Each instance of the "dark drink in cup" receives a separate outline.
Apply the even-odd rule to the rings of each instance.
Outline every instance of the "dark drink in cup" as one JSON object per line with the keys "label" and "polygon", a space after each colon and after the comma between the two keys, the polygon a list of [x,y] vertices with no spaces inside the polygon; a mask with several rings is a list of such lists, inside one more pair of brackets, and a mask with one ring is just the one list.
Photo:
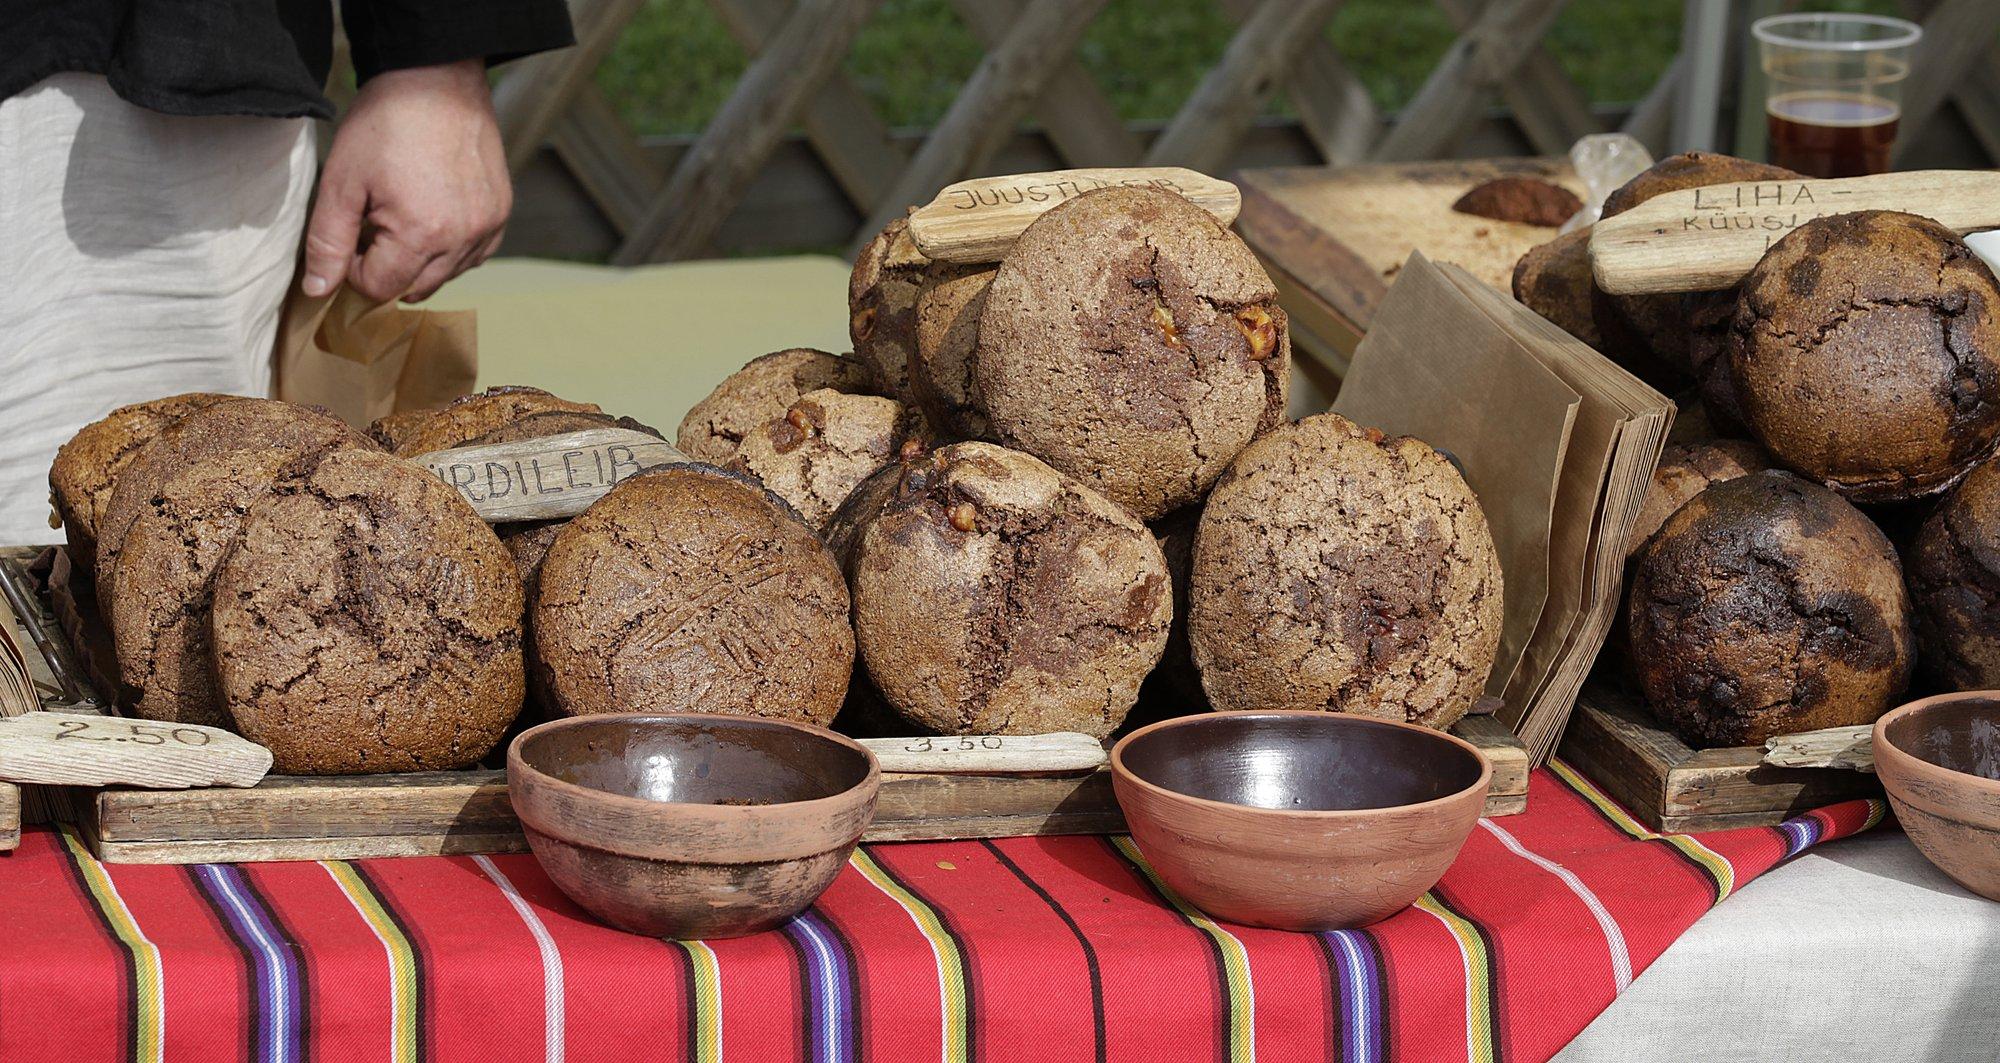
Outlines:
{"label": "dark drink in cup", "polygon": [[1826,92],[1799,92],[1772,96],[1766,104],[1772,163],[1804,174],[1828,178],[1868,175],[1887,171],[1899,124],[1900,108],[1894,103],[1876,96],[1854,93]]}

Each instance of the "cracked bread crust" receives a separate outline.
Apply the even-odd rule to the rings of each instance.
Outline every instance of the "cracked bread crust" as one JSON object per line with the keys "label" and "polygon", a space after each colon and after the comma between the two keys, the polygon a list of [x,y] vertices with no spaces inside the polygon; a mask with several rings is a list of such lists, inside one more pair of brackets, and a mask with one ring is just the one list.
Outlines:
{"label": "cracked bread crust", "polygon": [[189,413],[164,429],[132,458],[118,478],[98,529],[96,584],[102,616],[112,615],[110,592],[125,534],[169,478],[194,461],[240,451],[271,449],[310,453],[337,447],[373,450],[377,444],[321,408],[259,398],[233,398]]}
{"label": "cracked bread crust", "polygon": [[50,499],[64,530],[72,563],[88,570],[94,568],[96,529],[104,517],[117,478],[147,442],[184,415],[234,397],[210,393],[187,393],[119,407],[101,419],[83,427],[59,449],[49,471]]}
{"label": "cracked bread crust", "polygon": [[825,388],[849,394],[867,394],[875,392],[868,367],[855,359],[808,348],[793,348],[757,357],[723,380],[709,395],[691,407],[676,431],[676,448],[694,460],[719,466],[727,463],[735,455],[744,437],[757,427],[784,416],[789,407],[806,393]]}
{"label": "cracked bread crust", "polygon": [[894,219],[858,253],[849,282],[850,338],[855,358],[870,369],[881,391],[904,402],[913,402],[912,365],[917,349],[916,324],[916,298],[929,262],[909,237],[907,217]]}
{"label": "cracked bread crust", "polygon": [[1248,447],[1211,493],[1198,525],[1191,560],[1189,635],[1193,657],[1212,706],[1218,710],[1318,709],[1400,720],[1443,729],[1460,719],[1484,690],[1498,647],[1502,623],[1502,572],[1480,503],[1454,467],[1430,445],[1410,437],[1389,438],[1328,412],[1276,430]]}
{"label": "cracked bread crust", "polygon": [[1837,494],[1789,473],[1771,469],[1708,487],[1671,516],[1638,555],[1626,606],[1633,663],[1649,705],[1662,722],[1695,747],[1759,744],[1774,735],[1871,722],[1888,709],[1907,686],[1912,662],[1912,636],[1901,569],[1891,544],[1868,518]]}
{"label": "cracked bread crust", "polygon": [[853,539],[851,562],[857,638],[867,673],[890,707],[913,727],[946,734],[1023,734],[1067,730],[1105,737],[1123,720],[1164,648],[1171,616],[1170,582],[1160,547],[1142,523],[1089,488],[1028,455],[981,442],[951,445],[902,466],[880,507]]}
{"label": "cracked bread crust", "polygon": [[911,374],[913,391],[932,423],[962,439],[985,439],[991,430],[979,398],[977,371],[980,320],[997,265],[932,262],[916,300],[916,359]]}
{"label": "cracked bread crust", "polygon": [[1946,489],[1992,453],[2000,437],[2000,281],[1954,232],[1931,220],[1898,212],[1867,211],[1810,220],[1777,242],[1743,281],[1732,328],[1729,369],[1747,426],[1780,462],[1858,502],[1906,501]]}
{"label": "cracked bread crust", "polygon": [[535,414],[552,412],[601,413],[599,405],[565,400],[539,388],[517,385],[496,386],[458,399],[419,418],[403,421],[400,413],[376,422],[370,429],[370,434],[398,456],[407,457],[463,446],[495,430]]}
{"label": "cracked bread crust", "polygon": [[273,749],[275,771],[291,774],[345,774],[458,769],[475,764],[493,748],[521,709],[524,691],[522,636],[523,592],[513,559],[458,493],[419,466],[376,451],[334,450],[253,505],[215,580],[211,633],[218,681],[229,713],[245,736]]}
{"label": "cracked bread crust", "polygon": [[1626,555],[1628,561],[1675,511],[1709,486],[1770,468],[1770,463],[1761,448],[1744,440],[1716,440],[1709,442],[1668,445],[1656,467],[1627,542]]}
{"label": "cracked bread crust", "polygon": [[855,655],[847,589],[831,554],[784,503],[746,477],[696,463],[655,468],[624,481],[563,528],[542,561],[531,617],[536,675],[553,700],[552,709],[568,715],[630,711],[692,711],[773,717],[827,725],[840,709]]}
{"label": "cracked bread crust", "polygon": [[1248,442],[1284,418],[1290,374],[1290,338],[1271,280],[1243,242],[1183,197],[1156,189],[1114,187],[1087,192],[1037,217],[1009,252],[991,286],[981,320],[976,379],[996,441],[1044,460],[1148,521],[1200,498]]}
{"label": "cracked bread crust", "polygon": [[119,670],[122,708],[144,719],[233,728],[215,683],[210,638],[212,595],[220,564],[239,536],[246,512],[272,491],[282,478],[308,468],[318,457],[285,450],[234,451],[190,463],[168,478],[127,532],[111,590],[109,615]]}
{"label": "cracked bread crust", "polygon": [[1954,488],[1923,525],[1905,556],[1920,670],[1934,683],[1950,691],[2000,688],[2000,468],[1990,463],[1979,466]]}
{"label": "cracked bread crust", "polygon": [[815,532],[822,532],[835,511],[863,480],[894,459],[907,442],[920,447],[929,433],[920,414],[895,400],[876,396],[850,395],[823,388],[799,398],[784,415],[748,432],[726,468],[749,475],[786,501]]}

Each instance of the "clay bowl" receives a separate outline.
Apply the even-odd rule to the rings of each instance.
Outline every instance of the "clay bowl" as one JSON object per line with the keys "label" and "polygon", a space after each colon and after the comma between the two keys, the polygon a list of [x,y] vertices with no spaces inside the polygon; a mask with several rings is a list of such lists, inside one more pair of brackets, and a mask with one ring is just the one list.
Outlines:
{"label": "clay bowl", "polygon": [[1915,845],[1933,864],[1964,887],[1989,899],[2000,900],[2000,691],[1970,691],[1923,698],[1893,710],[1877,721],[1872,735],[1875,766],[1899,821]]}
{"label": "clay bowl", "polygon": [[873,754],[848,738],[808,725],[760,718],[690,714],[587,715],[544,723],[521,733],[508,747],[509,794],[534,854],[551,879],[574,901],[608,923],[635,933],[684,939],[739,936],[771,928],[805,908],[831,884],[872,818],[881,770]]}
{"label": "clay bowl", "polygon": [[1479,750],[1454,736],[1409,724],[1319,711],[1211,712],[1164,721],[1135,731],[1116,744],[1111,755],[1114,788],[1132,836],[1154,870],[1179,896],[1213,916],[1236,923],[1290,930],[1347,929],[1374,923],[1410,905],[1443,877],[1483,811],[1491,767]]}

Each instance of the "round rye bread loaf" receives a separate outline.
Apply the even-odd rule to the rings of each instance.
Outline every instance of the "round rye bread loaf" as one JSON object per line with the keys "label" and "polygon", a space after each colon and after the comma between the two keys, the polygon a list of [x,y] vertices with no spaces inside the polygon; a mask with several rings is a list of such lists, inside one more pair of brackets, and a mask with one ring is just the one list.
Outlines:
{"label": "round rye bread loaf", "polygon": [[1497,651],[1502,622],[1502,574],[1483,510],[1457,470],[1431,446],[1411,437],[1386,437],[1329,412],[1280,428],[1247,448],[1212,492],[1198,523],[1190,566],[1189,637],[1192,655],[1212,707],[1220,710],[1321,709],[1448,727],[1464,715],[1483,691]]}
{"label": "round rye bread loaf", "polygon": [[1284,417],[1290,372],[1290,335],[1271,280],[1242,241],[1185,198],[1159,189],[1115,187],[1089,191],[1037,217],[1011,249],[993,281],[980,322],[977,385],[995,440],[1038,457],[1148,521],[1199,499],[1247,443]]}
{"label": "round rye bread loaf", "polygon": [[467,445],[499,428],[534,415],[553,412],[582,413],[602,413],[597,404],[572,402],[538,388],[508,384],[461,397],[441,408],[422,412],[425,416],[392,415],[371,425],[370,434],[397,455],[406,457]]}
{"label": "round rye bread loaf", "polygon": [[1989,462],[1978,467],[1954,488],[1925,522],[1905,556],[1920,669],[1932,683],[1949,690],[2000,689],[2000,468]]}
{"label": "round rye bread loaf", "polygon": [[525,682],[522,646],[523,591],[513,559],[471,507],[440,479],[416,465],[376,451],[334,450],[253,505],[215,580],[211,635],[219,687],[241,733],[273,750],[275,771],[293,774],[343,774],[455,769],[473,765],[493,748],[522,707]]}
{"label": "round rye bread loaf", "polygon": [[735,454],[743,438],[753,429],[785,416],[792,404],[805,394],[824,388],[857,395],[874,392],[870,370],[859,361],[809,348],[794,348],[760,356],[723,380],[709,395],[691,407],[678,427],[675,447],[692,459],[720,466],[727,463]]}
{"label": "round rye bread loaf", "polygon": [[1872,721],[1889,708],[1908,682],[1913,654],[1908,602],[1897,557],[1889,542],[1869,519],[1835,493],[1786,472],[1769,469],[1709,486],[1671,516],[1638,554],[1626,605],[1631,656],[1648,703],[1659,718],[1692,746],[1759,745],[1771,736]]}
{"label": "round rye bread loaf", "polygon": [[569,715],[628,711],[701,712],[777,717],[826,725],[841,706],[855,655],[848,592],[835,561],[822,542],[778,499],[747,478],[704,465],[680,463],[651,470],[624,481],[563,528],[541,562],[531,614],[537,679],[561,712]]}
{"label": "round rye bread loaf", "polygon": [[1784,465],[1858,502],[1902,501],[1944,490],[1992,453],[2000,435],[2000,282],[1955,233],[1932,220],[1900,212],[1866,211],[1809,220],[1777,242],[1743,281],[1732,327],[1729,367],[1743,418],[1751,433]]}
{"label": "round rye bread loaf", "polygon": [[233,397],[209,393],[187,393],[119,407],[101,419],[86,425],[59,449],[49,471],[50,501],[64,530],[72,563],[89,572],[94,567],[96,528],[103,517],[118,476],[141,448],[169,425],[189,413]]}
{"label": "round rye bread loaf", "polygon": [[725,468],[750,475],[789,504],[814,531],[821,531],[836,509],[863,480],[896,457],[907,446],[921,450],[928,433],[920,414],[896,400],[877,396],[844,394],[825,388],[800,397],[784,415],[750,431]]}
{"label": "round rye bread loaf", "polygon": [[859,253],[850,276],[849,293],[850,324],[849,333],[855,358],[869,368],[881,392],[904,401],[914,401],[910,368],[916,353],[916,297],[929,263],[909,235],[906,217],[891,221]]}
{"label": "round rye bread loaf", "polygon": [[1740,440],[1716,440],[1709,442],[1668,445],[1656,467],[1627,543],[1626,558],[1631,558],[1675,511],[1710,485],[1770,468],[1768,458],[1755,444]]}
{"label": "round rye bread loaf", "polygon": [[1512,290],[1516,299],[1552,323],[1596,349],[1601,342],[1592,311],[1594,284],[1588,252],[1589,231],[1587,227],[1563,235],[1529,250],[1517,263],[1512,275]]}
{"label": "round rye bread loaf", "polygon": [[869,676],[891,709],[922,732],[960,734],[1074,731],[1105,737],[1123,720],[1164,647],[1171,615],[1170,581],[1158,545],[1142,523],[1082,484],[1028,455],[983,443],[967,441],[897,465],[895,478],[873,480],[861,505],[875,510],[852,535],[846,533],[859,649]]}

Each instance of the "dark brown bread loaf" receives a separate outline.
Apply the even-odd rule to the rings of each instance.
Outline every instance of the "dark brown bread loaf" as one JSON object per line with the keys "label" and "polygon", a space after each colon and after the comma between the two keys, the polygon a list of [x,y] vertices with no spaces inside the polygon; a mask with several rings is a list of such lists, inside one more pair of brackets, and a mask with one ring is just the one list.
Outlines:
{"label": "dark brown bread loaf", "polygon": [[847,589],[828,549],[776,498],[745,477],[695,463],[658,468],[626,480],[562,529],[541,563],[532,610],[535,669],[559,712],[574,714],[645,710],[759,715],[827,724],[840,709],[855,655]]}
{"label": "dark brown bread loaf", "polygon": [[1903,501],[1942,491],[1987,457],[2000,439],[2000,281],[1954,232],[1931,220],[1901,212],[1867,211],[1810,220],[1777,242],[1743,281],[1732,329],[1729,368],[1745,421],[1754,437],[1782,463],[1858,502]]}
{"label": "dark brown bread loaf", "polygon": [[123,406],[83,428],[59,449],[49,473],[51,503],[64,530],[72,563],[89,572],[94,566],[97,527],[104,515],[118,476],[148,441],[186,414],[232,397],[209,393],[189,393]]}
{"label": "dark brown bread loaf", "polygon": [[1191,563],[1188,639],[1204,687],[1215,709],[1324,709],[1450,727],[1482,693],[1494,660],[1502,627],[1502,572],[1482,509],[1456,469],[1432,447],[1411,437],[1388,438],[1329,412],[1280,428],[1248,447],[1211,493],[1198,524]]}
{"label": "dark brown bread loaf", "polygon": [[887,705],[913,729],[954,734],[1074,731],[1105,737],[1122,721],[1163,649],[1171,612],[1169,581],[1158,545],[1142,524],[1101,496],[1031,456],[981,442],[958,443],[902,465],[875,514],[852,539],[850,563],[859,649],[868,674]]}
{"label": "dark brown bread loaf", "polygon": [[1770,468],[1768,457],[1755,444],[1741,440],[1716,440],[1708,442],[1668,445],[1656,468],[1627,542],[1626,555],[1628,559],[1683,505],[1709,486]]}
{"label": "dark brown bread loaf", "polygon": [[1271,281],[1247,246],[1206,212],[1179,196],[1159,189],[1116,187],[1087,192],[1037,217],[1009,252],[991,286],[981,320],[977,383],[995,439],[1036,456],[1145,519],[1154,519],[1200,498],[1246,444],[1284,419],[1290,372],[1290,336]]}
{"label": "dark brown bread loaf", "polygon": [[125,534],[170,477],[195,461],[241,451],[266,449],[310,453],[337,447],[375,450],[375,443],[322,409],[266,399],[232,398],[189,413],[165,428],[133,456],[119,476],[97,530],[96,585],[103,616],[111,615],[110,590]]}
{"label": "dark brown bread loaf", "polygon": [[1547,227],[1559,227],[1582,207],[1582,202],[1574,193],[1563,187],[1542,179],[1518,175],[1509,175],[1486,181],[1469,190],[1451,205],[1454,211],[1508,222]]}
{"label": "dark brown bread loaf", "polygon": [[916,401],[911,382],[911,365],[916,353],[916,296],[929,263],[909,236],[906,217],[893,220],[858,253],[849,283],[850,337],[855,358],[870,369],[880,392],[907,402]]}
{"label": "dark brown bread loaf", "polygon": [[523,593],[511,556],[468,504],[442,481],[419,466],[376,451],[336,450],[253,505],[215,580],[212,631],[217,678],[228,711],[244,735],[273,749],[275,771],[293,774],[340,774],[455,769],[474,765],[496,745],[522,706],[524,686],[521,628]]}
{"label": "dark brown bread loaf", "polygon": [[189,463],[164,482],[127,532],[110,590],[108,621],[113,633],[121,685],[120,704],[127,712],[145,719],[226,727],[233,726],[215,686],[210,639],[212,594],[221,562],[238,538],[245,514],[273,490],[283,477],[306,469],[319,457],[286,450],[235,451]]}
{"label": "dark brown bread loaf", "polygon": [[1633,662],[1649,705],[1665,724],[1693,746],[1759,745],[1773,735],[1870,722],[1889,708],[1909,680],[1912,652],[1908,602],[1896,553],[1869,519],[1833,492],[1788,473],[1772,469],[1709,486],[1673,514],[1638,554],[1626,607]]}
{"label": "dark brown bread loaf", "polygon": [[982,439],[991,433],[980,402],[977,380],[979,323],[997,266],[935,262],[928,269],[916,301],[916,361],[911,373],[913,391],[926,416],[938,429],[959,438]]}
{"label": "dark brown bread loaf", "polygon": [[784,415],[748,432],[725,468],[750,475],[792,506],[809,527],[820,532],[851,491],[870,475],[894,459],[906,445],[921,448],[929,432],[920,414],[896,400],[876,396],[850,395],[823,388],[799,398]]}
{"label": "dark brown bread loaf", "polygon": [[804,394],[824,388],[852,394],[874,393],[870,370],[859,361],[808,348],[794,348],[760,356],[723,380],[709,395],[692,407],[677,428],[676,447],[696,461],[725,465],[735,454],[745,434],[782,416]]}
{"label": "dark brown bread loaf", "polygon": [[581,431],[612,428],[632,430],[663,438],[660,432],[629,417],[617,417],[604,413],[577,411],[550,411],[528,415],[518,420],[497,427],[477,437],[466,440],[460,446],[486,445],[535,439]]}
{"label": "dark brown bread loaf", "polygon": [[459,398],[421,418],[402,420],[404,415],[390,415],[398,420],[383,419],[371,426],[371,435],[399,456],[407,457],[466,445],[495,430],[532,415],[551,412],[602,413],[596,404],[569,401],[535,387],[511,385],[488,388],[481,392]]}
{"label": "dark brown bread loaf", "polygon": [[1592,312],[1594,284],[1588,253],[1589,229],[1584,227],[1531,249],[1518,261],[1512,276],[1512,290],[1516,299],[1573,336],[1594,348],[1600,346],[1601,340]]}
{"label": "dark brown bread loaf", "polygon": [[[1601,350],[1655,386],[1671,391],[1683,385],[1691,376],[1689,301],[1680,294],[1648,295],[1613,295],[1593,288],[1593,314],[1602,342]],[[1601,217],[1610,218],[1660,194],[1719,184],[1796,179],[1802,175],[1783,168],[1721,154],[1690,152],[1666,157],[1607,196]]]}
{"label": "dark brown bread loaf", "polygon": [[1904,555],[1912,598],[1919,667],[1929,681],[1948,690],[2000,689],[2000,468],[1989,462],[1978,467],[1948,494],[1923,525]]}

